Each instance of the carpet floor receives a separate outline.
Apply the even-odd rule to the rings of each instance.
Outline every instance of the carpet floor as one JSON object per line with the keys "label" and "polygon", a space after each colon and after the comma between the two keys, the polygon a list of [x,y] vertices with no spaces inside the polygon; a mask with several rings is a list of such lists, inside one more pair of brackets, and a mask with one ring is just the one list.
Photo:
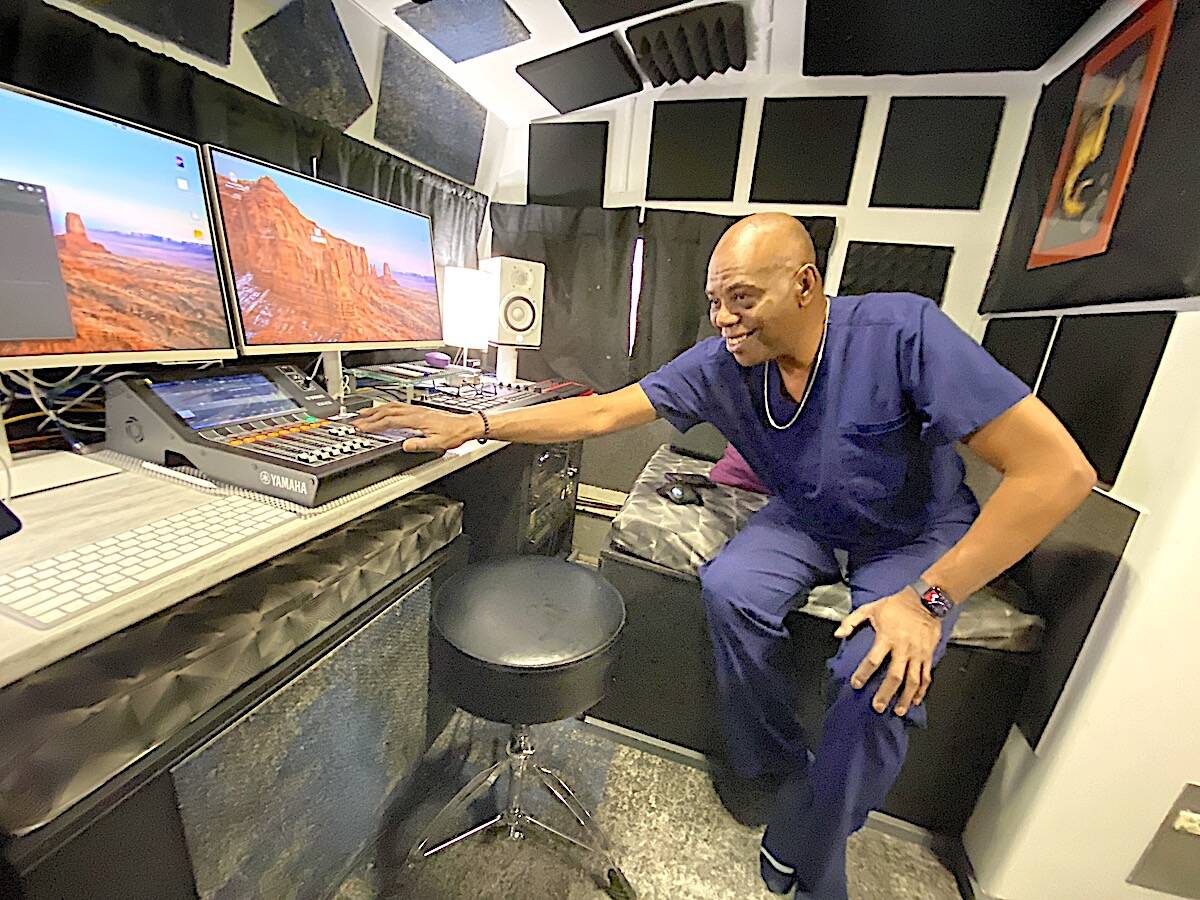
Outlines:
{"label": "carpet floor", "polygon": [[[615,855],[640,900],[769,900],[758,876],[758,846],[762,829],[738,825],[721,804],[706,773],[698,768],[617,741],[598,728],[574,720],[532,728],[540,763],[558,772],[609,835]],[[458,712],[433,745],[415,775],[401,788],[389,810],[376,849],[344,882],[333,900],[468,900],[601,900],[604,896],[604,861],[559,839],[535,830],[517,842],[495,831],[467,839],[410,868],[405,865],[406,854],[428,822],[461,785],[504,754],[508,729]],[[850,838],[847,861],[851,900],[959,900],[954,877],[929,849],[869,826]],[[572,833],[570,816],[543,790],[527,792],[526,809],[549,824]],[[493,815],[508,793],[503,779],[461,821],[450,826],[446,838]]]}

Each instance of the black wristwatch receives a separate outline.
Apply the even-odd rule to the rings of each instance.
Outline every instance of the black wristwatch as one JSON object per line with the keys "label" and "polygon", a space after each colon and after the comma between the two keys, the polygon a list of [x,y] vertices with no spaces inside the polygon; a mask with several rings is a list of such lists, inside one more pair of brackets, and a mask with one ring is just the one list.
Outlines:
{"label": "black wristwatch", "polygon": [[940,620],[949,615],[954,605],[946,593],[939,587],[930,585],[922,579],[918,579],[909,586],[916,592],[922,605],[929,614],[935,618]]}

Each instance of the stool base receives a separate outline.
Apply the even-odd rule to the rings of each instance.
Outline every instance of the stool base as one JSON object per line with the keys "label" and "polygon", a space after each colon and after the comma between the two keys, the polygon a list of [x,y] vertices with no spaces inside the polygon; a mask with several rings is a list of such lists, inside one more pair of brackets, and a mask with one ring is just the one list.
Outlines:
{"label": "stool base", "polygon": [[[615,861],[608,841],[603,831],[561,777],[550,769],[536,763],[529,726],[517,725],[512,727],[505,758],[476,775],[436,814],[408,855],[407,864],[411,870],[424,859],[472,836],[494,828],[506,830],[510,839],[520,840],[531,827],[536,827],[597,855],[605,861],[608,882],[604,892],[617,900],[634,900],[636,895]],[[485,794],[500,777],[507,772],[510,776],[507,806],[503,811],[457,835],[434,844],[436,837],[454,817],[462,813],[476,800]],[[580,827],[580,835],[572,836],[532,816],[520,805],[528,783],[544,787],[557,801],[567,808]]]}

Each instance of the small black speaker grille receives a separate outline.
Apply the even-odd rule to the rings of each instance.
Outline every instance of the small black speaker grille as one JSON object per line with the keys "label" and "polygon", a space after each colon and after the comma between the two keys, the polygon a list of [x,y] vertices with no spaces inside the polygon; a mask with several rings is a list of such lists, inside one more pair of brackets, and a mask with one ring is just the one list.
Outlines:
{"label": "small black speaker grille", "polygon": [[626,34],[640,67],[655,87],[667,83],[687,82],[727,71],[744,69],[747,61],[747,48],[744,12],[740,3],[722,2],[662,17],[627,29]]}

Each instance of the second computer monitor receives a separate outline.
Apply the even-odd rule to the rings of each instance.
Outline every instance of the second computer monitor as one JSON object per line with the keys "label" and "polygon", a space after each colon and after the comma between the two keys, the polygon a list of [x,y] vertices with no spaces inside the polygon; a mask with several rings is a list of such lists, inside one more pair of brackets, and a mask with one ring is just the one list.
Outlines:
{"label": "second computer monitor", "polygon": [[430,219],[422,215],[215,147],[208,147],[206,154],[216,198],[221,237],[236,300],[242,349],[248,353],[441,345],[442,341],[440,309],[435,278]]}

